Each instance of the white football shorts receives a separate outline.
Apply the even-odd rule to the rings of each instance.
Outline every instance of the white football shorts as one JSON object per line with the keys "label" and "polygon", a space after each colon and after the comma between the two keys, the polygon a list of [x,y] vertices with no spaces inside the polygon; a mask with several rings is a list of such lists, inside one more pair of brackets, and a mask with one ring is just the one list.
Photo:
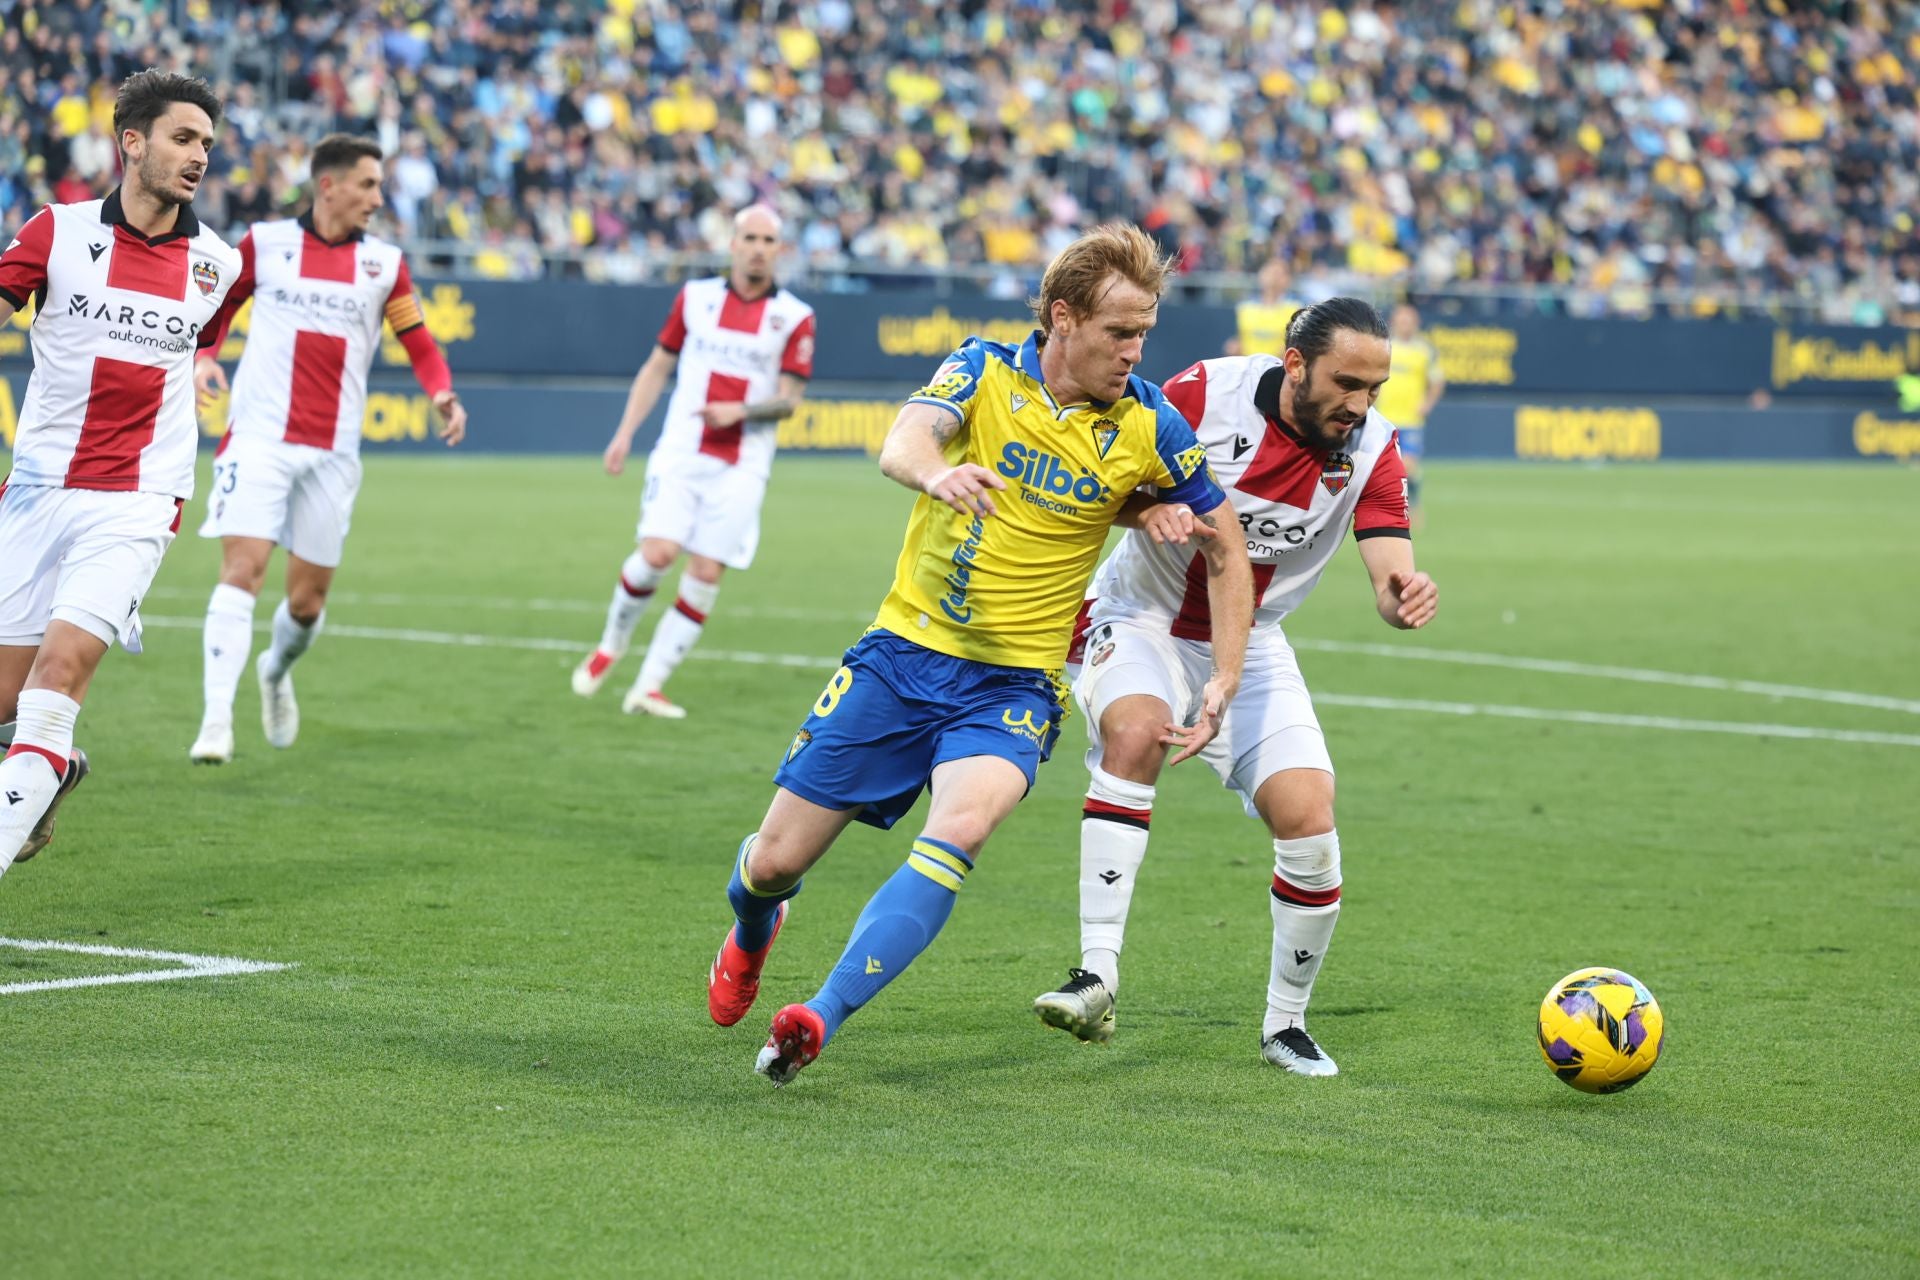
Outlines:
{"label": "white football shorts", "polygon": [[144,492],[111,492],[38,486],[0,485],[0,646],[38,646],[53,619],[77,626],[111,646],[117,639],[130,653],[141,651],[138,609],[179,526],[182,503],[169,495]]}
{"label": "white football shorts", "polygon": [[637,535],[639,539],[661,539],[678,544],[690,552],[741,571],[749,567],[756,554],[766,479],[747,470],[706,455],[654,455],[649,458]]}
{"label": "white football shorts", "polygon": [[[1240,686],[1224,717],[1220,733],[1200,753],[1224,784],[1241,796],[1248,816],[1258,817],[1252,800],[1260,785],[1275,773],[1290,769],[1317,769],[1333,774],[1333,767],[1312,702],[1290,645],[1278,627],[1253,633]],[[1104,710],[1121,697],[1146,694],[1166,702],[1178,723],[1192,724],[1213,665],[1208,643],[1172,637],[1164,620],[1096,620],[1087,631],[1083,665],[1070,669],[1075,697],[1085,715],[1091,744],[1086,757],[1089,769],[1098,767],[1103,755],[1098,723]]]}
{"label": "white football shorts", "polygon": [[358,453],[330,450],[263,437],[230,433],[215,458],[213,484],[208,495],[208,513],[198,533],[205,538],[246,537],[273,541],[308,563],[327,568],[338,568],[363,472]]}

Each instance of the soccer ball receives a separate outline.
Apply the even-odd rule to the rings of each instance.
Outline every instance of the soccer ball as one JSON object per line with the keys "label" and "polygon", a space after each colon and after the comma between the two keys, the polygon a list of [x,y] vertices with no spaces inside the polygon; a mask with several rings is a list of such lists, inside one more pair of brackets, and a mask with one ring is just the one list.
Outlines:
{"label": "soccer ball", "polygon": [[1544,1058],[1557,1077],[1579,1091],[1602,1094],[1623,1091],[1640,1081],[1655,1065],[1663,1043],[1664,1018],[1659,1006],[1646,986],[1627,973],[1599,966],[1576,971],[1554,984],[1540,1006],[1537,1037]]}

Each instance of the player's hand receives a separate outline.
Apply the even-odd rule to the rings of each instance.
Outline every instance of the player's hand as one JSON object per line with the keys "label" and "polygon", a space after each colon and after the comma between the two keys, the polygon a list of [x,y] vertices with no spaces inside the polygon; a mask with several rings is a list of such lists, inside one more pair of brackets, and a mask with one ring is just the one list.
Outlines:
{"label": "player's hand", "polygon": [[1154,504],[1141,514],[1139,526],[1156,544],[1186,546],[1192,538],[1210,539],[1217,536],[1217,531],[1203,522],[1184,504]]}
{"label": "player's hand", "polygon": [[737,425],[745,421],[746,405],[741,402],[717,402],[705,405],[699,412],[699,416],[705,426],[718,429]]}
{"label": "player's hand", "polygon": [[607,473],[612,476],[622,475],[631,445],[630,440],[617,433],[604,452],[603,457],[603,465]]}
{"label": "player's hand", "polygon": [[924,492],[953,508],[956,512],[970,517],[995,515],[997,509],[989,494],[989,490],[1005,490],[1006,482],[1000,476],[977,464],[965,463],[942,471],[931,477],[924,485]]}
{"label": "player's hand", "polygon": [[1418,629],[1431,621],[1437,612],[1437,584],[1424,572],[1406,574],[1396,571],[1389,575],[1387,593],[1380,603],[1381,616],[1391,625],[1401,629]]}
{"label": "player's hand", "polygon": [[228,391],[228,380],[218,360],[210,356],[201,356],[195,362],[193,380],[196,393],[196,403],[199,408],[204,408],[214,400],[217,394]]}
{"label": "player's hand", "polygon": [[1162,744],[1178,746],[1181,750],[1169,761],[1169,765],[1177,765],[1198,754],[1216,737],[1221,727],[1226,709],[1237,691],[1238,677],[1216,672],[1204,687],[1200,710],[1192,726],[1180,726],[1168,721],[1163,726]]}
{"label": "player's hand", "polygon": [[432,403],[443,424],[438,436],[450,447],[460,444],[464,438],[467,420],[467,412],[451,389],[440,392],[434,396]]}

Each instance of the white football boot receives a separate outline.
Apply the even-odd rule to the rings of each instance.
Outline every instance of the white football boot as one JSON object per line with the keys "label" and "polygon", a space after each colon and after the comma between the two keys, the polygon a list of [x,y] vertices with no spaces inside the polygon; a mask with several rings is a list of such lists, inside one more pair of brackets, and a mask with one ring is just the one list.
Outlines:
{"label": "white football boot", "polygon": [[231,720],[223,722],[204,722],[189,752],[190,761],[195,764],[222,765],[231,761],[234,750],[234,736]]}
{"label": "white football boot", "polygon": [[290,672],[275,681],[267,675],[269,654],[263,652],[255,663],[261,697],[262,724],[267,743],[278,749],[290,748],[297,739],[300,725],[299,713]]}
{"label": "white football boot", "polygon": [[1327,1077],[1339,1074],[1337,1066],[1302,1026],[1289,1026],[1265,1038],[1260,1048],[1264,1060],[1296,1074],[1313,1077]]}
{"label": "white football boot", "polygon": [[625,696],[622,703],[622,711],[629,714],[641,713],[672,720],[686,719],[686,709],[670,701],[658,689],[644,689],[636,685]]}
{"label": "white football boot", "polygon": [[609,653],[597,647],[574,668],[572,675],[572,691],[582,697],[590,697],[597,693],[622,655],[618,653]]}
{"label": "white football boot", "polygon": [[1071,968],[1068,982],[1060,988],[1036,997],[1033,1010],[1047,1025],[1068,1031],[1084,1042],[1108,1043],[1115,1031],[1115,1000],[1099,975],[1080,968]]}

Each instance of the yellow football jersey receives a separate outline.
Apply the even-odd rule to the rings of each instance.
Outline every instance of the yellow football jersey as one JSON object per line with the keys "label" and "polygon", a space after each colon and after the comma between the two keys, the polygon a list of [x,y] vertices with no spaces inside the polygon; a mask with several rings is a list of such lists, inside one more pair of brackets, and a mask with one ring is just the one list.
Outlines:
{"label": "yellow football jersey", "polygon": [[1058,404],[1043,383],[1037,331],[1019,348],[972,338],[956,350],[909,402],[934,404],[958,416],[961,427],[944,451],[950,464],[975,463],[1003,477],[1008,488],[992,492],[996,515],[968,517],[922,493],[915,503],[892,587],[874,624],[928,649],[979,662],[1049,671],[1062,667],[1081,600],[1114,518],[1132,491],[1148,485],[1204,514],[1224,502],[1192,428],[1154,385],[1134,376],[1124,397],[1113,403]]}
{"label": "yellow football jersey", "polygon": [[1382,387],[1376,405],[1377,410],[1397,427],[1419,428],[1425,426],[1426,416],[1422,411],[1428,397],[1433,373],[1437,367],[1437,354],[1431,344],[1422,337],[1407,341],[1393,341],[1389,381]]}

